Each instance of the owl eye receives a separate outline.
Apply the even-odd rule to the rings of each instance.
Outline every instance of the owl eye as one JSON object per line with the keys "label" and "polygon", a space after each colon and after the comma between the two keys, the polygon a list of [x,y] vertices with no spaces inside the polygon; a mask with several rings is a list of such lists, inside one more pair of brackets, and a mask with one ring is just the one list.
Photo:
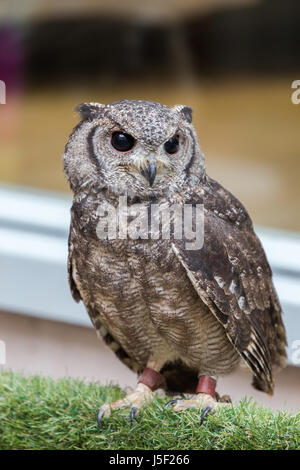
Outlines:
{"label": "owl eye", "polygon": [[179,135],[177,134],[172,137],[166,142],[165,141],[164,147],[165,151],[169,154],[175,154],[179,149]]}
{"label": "owl eye", "polygon": [[114,131],[111,137],[111,144],[117,151],[124,152],[131,150],[134,146],[135,142],[135,140],[131,135],[124,133],[120,131],[116,131],[115,133]]}

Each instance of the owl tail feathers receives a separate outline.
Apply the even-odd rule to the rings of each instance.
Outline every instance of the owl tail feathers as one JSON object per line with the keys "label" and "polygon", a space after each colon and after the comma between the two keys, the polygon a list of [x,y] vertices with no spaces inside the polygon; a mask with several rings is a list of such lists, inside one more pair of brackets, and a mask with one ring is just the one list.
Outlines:
{"label": "owl tail feathers", "polygon": [[[286,367],[287,363],[287,356],[285,348],[285,343],[281,341],[281,349],[278,348],[278,351],[276,351],[276,355],[272,354],[272,376],[276,376],[276,374]],[[253,375],[253,379],[252,384],[255,389],[262,391],[266,393],[271,396],[273,395],[274,391],[274,387],[273,378],[271,381],[264,378]]]}
{"label": "owl tail feathers", "polygon": [[256,389],[264,392],[271,396],[273,395],[274,391],[274,386],[273,382],[267,381],[264,379],[255,375],[253,375],[253,377],[252,386]]}

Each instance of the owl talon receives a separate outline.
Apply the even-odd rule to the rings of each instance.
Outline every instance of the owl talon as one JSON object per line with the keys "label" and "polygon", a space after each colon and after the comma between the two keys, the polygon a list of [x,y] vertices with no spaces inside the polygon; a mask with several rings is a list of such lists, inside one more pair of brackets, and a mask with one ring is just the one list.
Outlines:
{"label": "owl talon", "polygon": [[178,402],[176,401],[178,400],[173,400],[175,399],[171,400],[164,406],[164,410],[168,408],[170,406]]}
{"label": "owl talon", "polygon": [[209,406],[205,408],[202,413],[200,421],[200,426],[202,425],[208,413],[212,411],[212,407],[210,406]]}
{"label": "owl talon", "polygon": [[97,423],[99,428],[103,427],[102,426],[102,418],[105,412],[106,411],[100,408],[98,412],[97,419]]}
{"label": "owl talon", "polygon": [[132,407],[130,411],[130,424],[132,425],[133,422],[136,417],[137,417],[139,413],[139,409],[135,407]]}

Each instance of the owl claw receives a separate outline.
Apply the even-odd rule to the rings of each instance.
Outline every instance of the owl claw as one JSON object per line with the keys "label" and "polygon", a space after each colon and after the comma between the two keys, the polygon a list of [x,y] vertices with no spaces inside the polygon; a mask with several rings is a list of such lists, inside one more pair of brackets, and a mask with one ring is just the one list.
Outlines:
{"label": "owl claw", "polygon": [[101,428],[102,426],[102,418],[105,412],[104,410],[100,408],[100,410],[98,412],[97,419],[98,427]]}
{"label": "owl claw", "polygon": [[176,401],[178,400],[170,400],[164,407],[164,411],[166,409],[170,406],[178,402]]}
{"label": "owl claw", "polygon": [[200,421],[200,426],[202,425],[208,413],[211,412],[212,408],[213,407],[209,406],[205,408],[202,413]]}
{"label": "owl claw", "polygon": [[132,407],[130,411],[130,424],[132,425],[133,422],[136,417],[137,417],[139,413],[139,409],[135,407]]}

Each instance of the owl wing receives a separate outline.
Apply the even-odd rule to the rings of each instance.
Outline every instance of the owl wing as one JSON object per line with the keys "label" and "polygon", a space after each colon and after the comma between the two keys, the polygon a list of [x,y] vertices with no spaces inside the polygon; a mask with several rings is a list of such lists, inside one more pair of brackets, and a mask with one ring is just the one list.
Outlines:
{"label": "owl wing", "polygon": [[68,279],[71,292],[72,295],[75,301],[78,302],[82,299],[81,295],[76,285],[74,277],[75,277],[73,272],[74,268],[73,263],[73,244],[71,240],[71,230],[70,233],[68,241]]}
{"label": "owl wing", "polygon": [[272,365],[284,366],[286,355],[285,349],[286,343],[285,331],[281,316],[281,309],[272,280],[272,273],[261,244],[254,232],[251,220],[245,209],[237,199],[216,182],[207,178],[203,186],[189,203],[204,203],[204,246],[198,250],[187,250],[185,244],[185,240],[174,240],[172,247],[177,257],[185,269],[195,289],[202,300],[225,329],[228,337],[238,353],[246,362],[254,374],[254,387],[272,394],[273,388]]}

